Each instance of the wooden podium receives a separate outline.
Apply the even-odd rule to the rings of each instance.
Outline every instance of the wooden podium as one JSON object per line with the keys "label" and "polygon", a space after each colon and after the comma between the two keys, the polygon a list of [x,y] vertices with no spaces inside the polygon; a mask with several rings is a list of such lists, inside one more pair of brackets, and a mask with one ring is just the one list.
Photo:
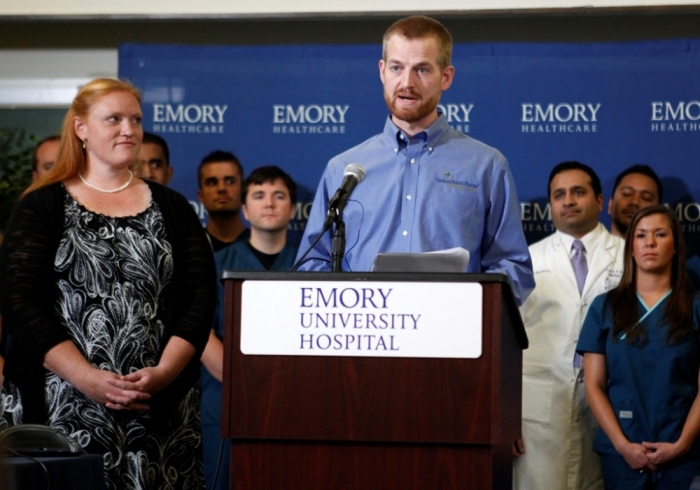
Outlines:
{"label": "wooden podium", "polygon": [[[231,489],[300,489],[416,490],[437,489],[510,489],[512,485],[512,443],[520,436],[521,404],[522,349],[527,347],[527,337],[506,276],[494,274],[296,273],[247,273],[224,272],[225,301],[224,376],[222,422],[222,435],[231,439]],[[478,282],[483,286],[483,345],[480,359],[242,355],[240,347],[241,290],[245,280],[295,281]],[[269,308],[275,308],[275,298],[270,297]]]}

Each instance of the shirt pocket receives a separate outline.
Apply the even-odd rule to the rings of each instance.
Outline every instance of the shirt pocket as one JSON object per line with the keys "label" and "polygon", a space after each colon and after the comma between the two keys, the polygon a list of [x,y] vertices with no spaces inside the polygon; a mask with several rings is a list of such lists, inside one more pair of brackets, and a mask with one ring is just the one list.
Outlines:
{"label": "shirt pocket", "polygon": [[[445,184],[436,189],[440,192],[432,192],[427,195],[423,195],[424,202],[417,202],[422,229],[432,240],[442,242],[439,246],[443,248],[451,248],[466,243],[472,243],[476,246],[480,245],[479,240],[474,241],[474,237],[481,237],[483,233],[485,212],[481,197],[476,189],[456,184]],[[443,231],[449,229],[449,234]]]}
{"label": "shirt pocket", "polygon": [[551,420],[552,402],[554,382],[554,377],[550,367],[546,365],[530,364],[523,366],[523,382],[522,419],[530,421],[545,424],[549,424]]}

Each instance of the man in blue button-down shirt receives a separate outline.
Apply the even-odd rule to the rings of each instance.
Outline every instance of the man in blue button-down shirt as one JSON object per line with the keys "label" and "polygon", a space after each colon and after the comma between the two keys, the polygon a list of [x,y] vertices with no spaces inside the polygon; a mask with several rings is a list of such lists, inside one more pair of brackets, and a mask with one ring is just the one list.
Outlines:
{"label": "man in blue button-down shirt", "polygon": [[[367,178],[354,191],[343,213],[346,228],[347,246],[342,269],[353,271],[369,271],[378,252],[425,252],[460,247],[469,250],[471,257],[465,272],[499,272],[509,275],[518,304],[522,303],[534,287],[531,262],[521,223],[518,199],[507,161],[498,151],[451,128],[437,108],[442,92],[450,87],[455,72],[451,62],[452,37],[438,21],[422,16],[413,16],[398,21],[386,31],[383,42],[383,56],[379,63],[380,77],[384,86],[384,96],[391,114],[382,133],[330,160],[319,185],[300,249],[302,254],[323,229],[328,201],[343,180],[343,171],[348,163],[358,163],[364,167]],[[331,235],[327,232],[307,257],[300,270],[330,270]]]}

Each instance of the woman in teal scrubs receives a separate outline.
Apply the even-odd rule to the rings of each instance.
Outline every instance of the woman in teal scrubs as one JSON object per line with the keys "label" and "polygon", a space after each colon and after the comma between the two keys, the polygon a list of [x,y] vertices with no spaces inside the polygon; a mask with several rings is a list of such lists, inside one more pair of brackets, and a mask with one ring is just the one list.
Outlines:
{"label": "woman in teal scrubs", "polygon": [[618,287],[594,300],[584,323],[576,350],[584,356],[585,386],[588,403],[600,426],[593,447],[600,456],[606,490],[665,489],[688,490],[694,476],[700,475],[700,400],[698,396],[700,300],[696,295],[685,270],[685,248],[680,225],[673,212],[663,205],[642,208],[635,216],[626,235],[623,277]]}

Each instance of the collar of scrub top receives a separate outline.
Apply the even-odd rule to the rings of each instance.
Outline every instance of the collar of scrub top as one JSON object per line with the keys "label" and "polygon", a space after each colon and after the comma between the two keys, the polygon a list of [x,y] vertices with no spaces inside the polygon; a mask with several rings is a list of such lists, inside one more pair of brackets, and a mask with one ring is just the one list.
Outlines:
{"label": "collar of scrub top", "polygon": [[[663,297],[658,300],[652,307],[648,307],[638,292],[636,294],[640,302],[646,310],[645,314],[638,320],[632,328],[634,328],[642,323],[672,292],[672,289],[665,293]],[[622,340],[626,337],[626,333],[624,333],[620,336],[620,340]]]}

